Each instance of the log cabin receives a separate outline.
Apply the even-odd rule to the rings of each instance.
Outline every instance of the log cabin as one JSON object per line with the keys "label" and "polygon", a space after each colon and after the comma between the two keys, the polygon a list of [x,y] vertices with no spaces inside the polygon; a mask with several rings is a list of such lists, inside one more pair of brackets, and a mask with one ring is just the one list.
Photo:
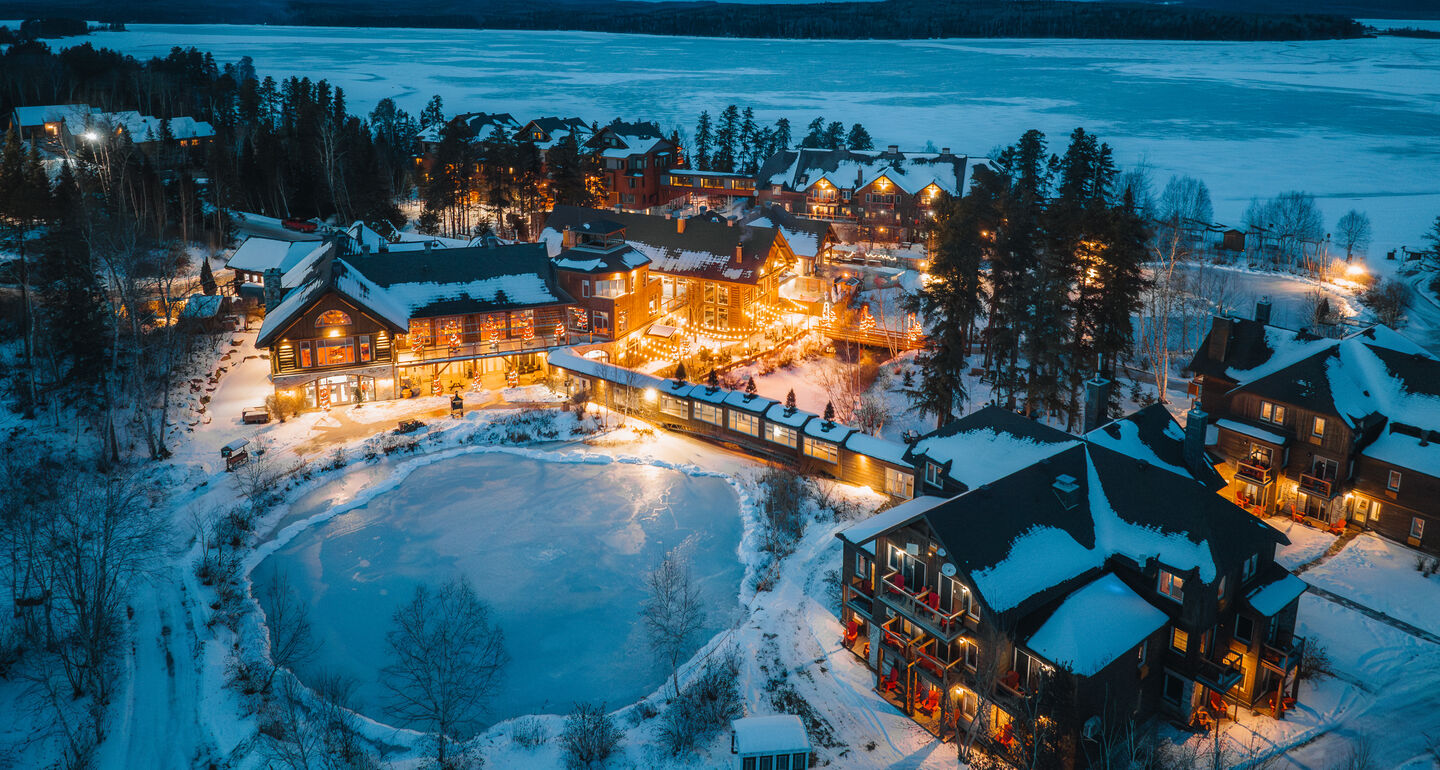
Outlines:
{"label": "log cabin", "polygon": [[1257,515],[1283,515],[1336,531],[1352,525],[1434,554],[1440,550],[1440,448],[1433,440],[1440,429],[1440,360],[1389,328],[1378,325],[1335,339],[1269,325],[1269,303],[1261,302],[1254,318],[1215,317],[1205,340],[1189,365],[1203,410],[1215,416],[1214,451],[1224,460],[1220,468],[1229,483],[1226,494]]}
{"label": "log cabin", "polygon": [[545,351],[567,344],[566,319],[574,302],[560,287],[543,246],[536,244],[441,249],[431,247],[405,251],[375,251],[342,234],[333,238],[286,273],[274,268],[265,275],[266,315],[256,345],[270,350],[271,380],[277,390],[300,393],[309,408],[456,390],[488,374],[500,384],[500,376],[542,369]]}

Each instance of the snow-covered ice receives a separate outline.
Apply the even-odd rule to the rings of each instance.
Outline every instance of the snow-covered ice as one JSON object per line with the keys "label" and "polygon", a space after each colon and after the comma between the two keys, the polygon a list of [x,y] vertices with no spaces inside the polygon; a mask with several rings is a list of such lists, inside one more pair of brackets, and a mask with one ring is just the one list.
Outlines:
{"label": "snow-covered ice", "polygon": [[[1440,209],[1440,142],[1440,50],[1432,41],[1390,37],[1337,41],[1244,43],[1110,40],[1003,40],[817,41],[714,39],[573,32],[335,28],[210,25],[130,25],[126,32],[97,32],[79,41],[144,57],[166,55],[173,46],[196,46],[226,63],[250,55],[261,74],[325,78],[344,89],[351,108],[366,112],[385,96],[416,115],[431,94],[442,94],[448,112],[503,111],[525,118],[562,112],[605,123],[617,116],[690,129],[702,108],[714,112],[730,102],[753,106],[761,121],[787,116],[798,129],[815,116],[865,124],[877,142],[919,150],[928,142],[980,156],[1036,127],[1059,143],[1075,126],[1084,126],[1115,146],[1120,164],[1149,163],[1161,184],[1172,173],[1190,174],[1208,181],[1219,220],[1238,223],[1250,199],[1298,189],[1317,194],[1329,228],[1351,206],[1367,211],[1375,224],[1376,251],[1402,243],[1418,248],[1420,233]],[[849,60],[884,61],[884,67],[834,68],[837,49]]]}
{"label": "snow-covered ice", "polygon": [[692,476],[651,465],[542,461],[505,452],[460,455],[418,467],[396,486],[361,505],[301,532],[261,563],[253,575],[258,588],[283,571],[309,609],[322,651],[301,675],[336,669],[356,678],[362,712],[384,721],[383,692],[376,675],[387,662],[383,642],[391,613],[422,583],[438,584],[458,573],[466,576],[491,606],[512,658],[490,712],[498,720],[529,713],[564,713],[577,701],[607,701],[617,706],[638,700],[658,687],[669,672],[655,664],[639,614],[644,598],[643,576],[672,548],[685,547],[708,607],[705,629],[692,640],[698,647],[733,620],[743,567],[736,557],[741,525],[737,497],[723,479]]}

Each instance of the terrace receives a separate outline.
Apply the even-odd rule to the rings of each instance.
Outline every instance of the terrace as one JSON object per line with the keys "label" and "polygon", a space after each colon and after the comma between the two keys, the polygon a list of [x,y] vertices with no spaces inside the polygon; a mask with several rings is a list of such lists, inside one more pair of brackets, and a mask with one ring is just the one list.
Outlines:
{"label": "terrace", "polygon": [[913,593],[905,587],[903,579],[896,570],[892,570],[883,575],[881,601],[902,614],[909,620],[936,638],[949,643],[958,638],[965,627],[964,608],[953,608],[955,603],[952,599],[952,609],[941,609],[940,595],[931,587],[923,586]]}

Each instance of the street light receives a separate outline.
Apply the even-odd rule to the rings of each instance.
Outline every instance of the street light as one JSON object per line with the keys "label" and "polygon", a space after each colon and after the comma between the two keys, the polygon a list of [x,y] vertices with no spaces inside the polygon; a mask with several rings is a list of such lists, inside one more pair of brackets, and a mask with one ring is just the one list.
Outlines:
{"label": "street light", "polygon": [[99,134],[92,130],[87,130],[82,135],[85,140],[93,143],[99,141]]}

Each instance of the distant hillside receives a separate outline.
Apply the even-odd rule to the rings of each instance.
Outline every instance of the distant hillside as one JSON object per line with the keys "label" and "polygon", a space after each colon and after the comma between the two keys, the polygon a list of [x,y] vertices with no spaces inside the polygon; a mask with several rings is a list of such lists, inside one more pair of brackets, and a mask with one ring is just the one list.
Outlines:
{"label": "distant hillside", "polygon": [[[563,30],[730,37],[839,39],[848,38],[898,39],[955,37],[1106,38],[1207,40],[1296,40],[1354,37],[1363,34],[1363,27],[1346,16],[1307,12],[1257,13],[1254,8],[1298,4],[1303,0],[1181,0],[1185,4],[1149,2],[1067,2],[1058,0],[895,0],[801,4],[687,2],[642,2],[623,0],[422,0],[401,4],[388,0],[145,0],[60,0],[0,2],[0,16],[71,15],[105,21],[211,23],[273,23],[306,25]],[[1378,0],[1401,7],[1421,0]],[[1304,1],[1312,7],[1342,0]]]}

